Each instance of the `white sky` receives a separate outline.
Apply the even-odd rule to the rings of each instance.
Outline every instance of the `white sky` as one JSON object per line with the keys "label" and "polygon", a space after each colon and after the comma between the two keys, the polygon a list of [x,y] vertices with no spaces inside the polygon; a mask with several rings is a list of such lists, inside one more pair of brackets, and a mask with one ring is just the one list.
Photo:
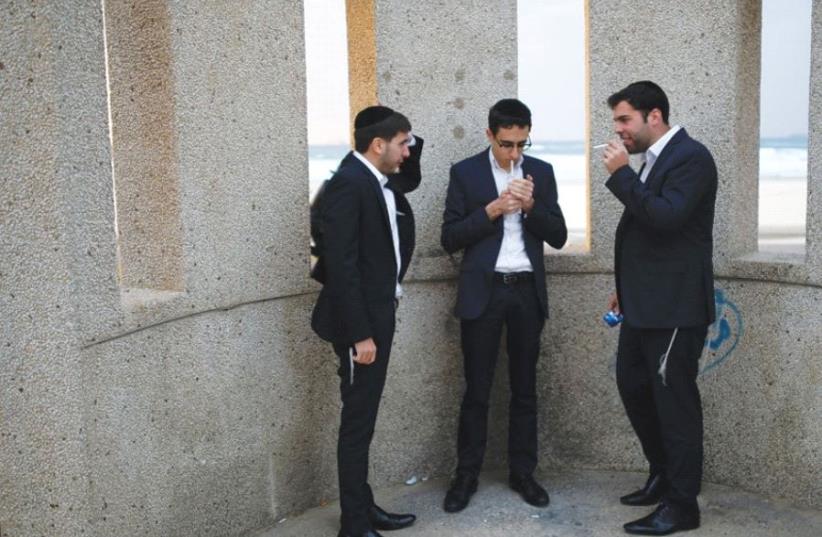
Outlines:
{"label": "white sky", "polygon": [[760,132],[762,137],[781,137],[795,135],[808,136],[808,122],[810,77],[811,27],[811,0],[762,0],[762,21],[763,27],[762,50],[762,88],[760,108],[761,126]]}
{"label": "white sky", "polygon": [[350,136],[348,132],[349,111],[347,49],[345,14],[345,0],[304,0],[305,15],[308,121],[308,137],[309,145],[349,144]]}
{"label": "white sky", "polygon": [[[519,70],[519,97],[531,108],[534,118],[534,140],[582,140],[584,136],[584,0],[518,0]],[[810,30],[811,0],[763,0],[763,12],[761,137],[779,137],[797,134],[807,136],[811,34]],[[345,30],[345,0],[304,0],[306,25],[306,47],[309,144],[349,144],[348,121],[347,50]]]}

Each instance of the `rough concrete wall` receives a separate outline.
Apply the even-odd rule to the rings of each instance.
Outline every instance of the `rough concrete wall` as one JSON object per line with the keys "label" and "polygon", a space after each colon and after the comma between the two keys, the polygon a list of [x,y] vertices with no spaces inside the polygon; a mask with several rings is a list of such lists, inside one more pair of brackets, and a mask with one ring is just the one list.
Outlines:
{"label": "rough concrete wall", "polygon": [[[592,143],[600,143],[612,135],[611,115],[606,100],[610,94],[636,80],[653,79],[665,89],[671,103],[671,124],[679,123],[710,148],[717,163],[720,179],[715,228],[715,260],[721,266],[729,258],[756,251],[758,159],[759,59],[760,9],[758,0],[681,2],[664,0],[648,5],[625,1],[610,2],[590,1],[591,121]],[[592,244],[597,258],[609,261],[613,242],[614,218],[620,211],[620,204],[601,184],[604,180],[602,164],[596,155],[591,164],[592,190]]]}
{"label": "rough concrete wall", "polygon": [[[822,307],[822,289],[722,278],[715,283],[722,296],[717,305],[720,324],[726,324],[727,331],[712,325],[700,365],[700,383],[705,417],[705,479],[759,492],[766,496],[782,496],[808,506],[819,507],[820,483],[813,477],[822,471],[822,366],[816,353],[822,343],[822,333],[817,326]],[[616,387],[615,365],[618,330],[608,328],[600,319],[612,280],[611,276],[568,274],[550,277],[555,315],[544,339],[540,373],[544,403],[541,423],[542,465],[547,466],[646,470],[646,464],[623,410]]]}
{"label": "rough concrete wall", "polygon": [[[408,114],[414,128],[426,141],[422,163],[423,183],[410,197],[418,217],[417,232],[418,242],[410,277],[436,277],[451,273],[454,267],[439,245],[440,227],[450,165],[487,147],[485,133],[488,110],[498,99],[516,96],[516,1],[451,3],[447,2],[424,2],[412,3],[390,0],[377,3],[377,69],[379,100]],[[493,29],[510,29],[500,33]]]}
{"label": "rough concrete wall", "polygon": [[[88,434],[81,406],[87,379],[79,345],[74,272],[93,260],[114,270],[114,255],[97,256],[94,234],[77,241],[79,231],[88,220],[110,221],[111,191],[99,187],[110,181],[106,120],[106,106],[100,2],[56,3],[4,2],[0,21],[0,139],[4,140],[0,160],[0,313],[3,322],[0,355],[0,529],[3,536],[38,535],[80,535],[87,519],[88,463]],[[83,210],[94,205],[100,213]]]}
{"label": "rough concrete wall", "polygon": [[180,189],[180,216],[183,228],[184,291],[177,293],[124,291],[114,326],[90,324],[86,337],[90,340],[82,355],[96,382],[84,402],[91,428],[94,529],[100,535],[234,535],[272,523],[275,513],[292,510],[295,501],[317,494],[310,475],[294,481],[292,467],[302,460],[323,474],[322,458],[309,456],[325,428],[303,427],[334,402],[315,398],[298,403],[307,395],[327,393],[328,384],[308,381],[322,361],[307,323],[310,299],[298,296],[314,289],[307,279],[308,218],[303,203],[307,196],[303,22],[301,5],[292,2],[250,1],[223,5],[169,4],[167,29],[170,35],[173,128]]}
{"label": "rough concrete wall", "polygon": [[[706,479],[788,497],[805,505],[818,505],[819,486],[805,476],[822,468],[819,446],[820,388],[813,352],[819,338],[809,320],[819,319],[817,264],[755,255],[756,239],[759,55],[759,2],[729,0],[719,4],[664,2],[642,7],[629,2],[590,2],[591,144],[611,137],[611,114],[605,102],[609,94],[635,80],[649,78],[662,83],[672,102],[672,122],[680,123],[713,151],[720,173],[715,255],[723,301],[719,308],[730,332],[710,332],[714,346],[704,354],[702,383],[706,413]],[[486,147],[482,136],[488,105],[515,91],[515,42],[469,38],[485,29],[510,27],[515,19],[514,3],[498,8],[471,4],[471,16],[440,6],[414,7],[388,1],[377,4],[379,99],[408,113],[418,132],[430,141],[423,163],[424,183],[411,197],[419,216],[417,253],[409,276],[417,281],[409,293],[429,294],[442,278],[450,281],[442,292],[453,291],[454,267],[437,244],[449,164]],[[613,235],[621,206],[602,185],[606,176],[598,157],[591,156],[592,246],[590,254],[548,258],[552,317],[546,326],[540,369],[542,466],[566,465],[605,468],[643,469],[645,463],[618,397],[613,374],[617,331],[606,328],[600,320],[608,293],[613,289],[612,262]],[[454,294],[426,304],[425,324],[445,323],[422,344],[434,346],[450,365],[443,386],[456,392],[433,400],[447,412],[438,422],[440,451],[448,460],[436,466],[449,472],[453,458],[453,433],[446,424],[455,425],[461,388],[458,324],[435,309],[435,304],[451,305]],[[498,371],[491,430],[490,466],[505,466],[505,372]],[[391,393],[418,390],[411,377],[390,377],[383,414],[385,430],[402,430],[401,416],[393,417]],[[395,355],[404,357],[422,342],[399,329]],[[666,29],[642,35],[642,47],[637,47],[637,20],[645,27]],[[808,204],[813,216],[821,210],[818,203]]]}
{"label": "rough concrete wall", "polygon": [[[101,2],[95,1],[34,5],[12,2],[3,6],[0,62],[3,151],[0,273],[3,327],[0,456],[0,530],[3,537],[37,535],[234,535],[273,522],[273,515],[317,499],[334,476],[314,447],[333,443],[333,431],[314,423],[334,423],[333,368],[316,383],[313,374],[328,364],[307,324],[314,287],[308,280],[308,235],[302,11],[294,2],[245,2],[222,6],[170,4],[167,21],[173,114],[160,114],[176,145],[165,156],[177,171],[181,200],[183,289],[172,293],[159,286],[136,293],[118,285]],[[299,460],[326,477],[294,479]],[[150,68],[136,61],[135,70]]]}
{"label": "rough concrete wall", "polygon": [[[215,5],[169,4],[175,166],[179,173],[183,291],[130,292],[118,286],[100,2],[88,1],[23,9],[23,4],[7,3],[0,21],[1,134],[7,149],[0,158],[0,307],[2,311],[0,469],[0,527],[2,535],[237,535],[336,495],[335,441],[338,413],[336,366],[329,350],[307,328],[316,288],[308,279],[308,232],[302,15],[299,4],[272,0]],[[673,116],[713,150],[721,171],[717,256],[731,331],[706,358],[706,367],[729,355],[702,375],[707,434],[706,478],[785,496],[817,508],[822,494],[812,477],[822,471],[818,319],[822,311],[819,289],[819,134],[820,12],[815,10],[808,263],[739,258],[755,244],[754,140],[758,49],[747,48],[758,29],[756,2],[693,3],[657,2],[651,8],[591,0],[591,140],[608,137],[610,121],[604,102],[610,92],[641,76],[659,80],[672,96]],[[494,100],[516,94],[515,37],[487,39],[490,29],[516,25],[515,1],[415,4],[392,0],[376,3],[377,79],[379,100],[406,113],[427,141],[421,189],[410,197],[418,218],[418,248],[401,308],[389,379],[372,452],[374,485],[379,486],[413,475],[446,475],[451,471],[462,377],[457,322],[452,316],[455,268],[437,245],[449,165],[484,148],[485,113]],[[547,323],[540,366],[542,464],[639,469],[643,460],[617,397],[612,374],[616,335],[598,320],[611,282],[611,241],[619,206],[600,188],[605,173],[592,161],[592,254],[549,258],[552,319]],[[505,466],[505,368],[500,367],[494,401],[488,468]],[[635,35],[637,22],[669,28],[653,35],[637,61],[636,39],[620,46],[615,37]]]}
{"label": "rough concrete wall", "polygon": [[118,243],[118,276],[122,287],[174,291],[182,291],[182,234],[174,116],[175,100],[173,91],[170,22],[166,2],[155,0],[138,3],[115,0],[103,2],[105,22],[112,146]]}
{"label": "rough concrete wall", "polygon": [[816,1],[813,6],[812,40],[810,82],[808,164],[808,211],[806,231],[806,246],[807,262],[817,276],[816,281],[822,281],[822,210],[814,209],[822,206],[822,7]]}

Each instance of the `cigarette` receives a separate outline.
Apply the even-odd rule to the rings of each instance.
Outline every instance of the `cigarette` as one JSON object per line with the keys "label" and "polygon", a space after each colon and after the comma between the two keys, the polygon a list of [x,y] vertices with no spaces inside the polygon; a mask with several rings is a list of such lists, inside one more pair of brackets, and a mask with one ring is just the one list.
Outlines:
{"label": "cigarette", "polygon": [[593,146],[592,149],[601,149],[606,147],[610,144],[605,143],[607,144],[601,144]]}
{"label": "cigarette", "polygon": [[514,171],[514,164],[512,159],[510,162],[510,169],[509,174],[512,178],[513,177]]}

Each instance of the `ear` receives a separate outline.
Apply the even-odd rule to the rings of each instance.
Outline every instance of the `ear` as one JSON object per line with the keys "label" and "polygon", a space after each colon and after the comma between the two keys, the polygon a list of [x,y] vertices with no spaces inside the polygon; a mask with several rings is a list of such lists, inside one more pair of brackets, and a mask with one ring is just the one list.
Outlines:
{"label": "ear", "polygon": [[490,144],[493,144],[495,138],[490,128],[486,128],[485,130],[486,136]]}
{"label": "ear", "polygon": [[385,147],[385,140],[379,137],[375,137],[372,141],[370,147],[371,150],[378,155],[382,155]]}
{"label": "ear", "polygon": [[654,125],[658,125],[662,123],[662,116],[661,111],[657,108],[655,108],[650,111],[649,115],[649,119],[652,119],[651,123]]}

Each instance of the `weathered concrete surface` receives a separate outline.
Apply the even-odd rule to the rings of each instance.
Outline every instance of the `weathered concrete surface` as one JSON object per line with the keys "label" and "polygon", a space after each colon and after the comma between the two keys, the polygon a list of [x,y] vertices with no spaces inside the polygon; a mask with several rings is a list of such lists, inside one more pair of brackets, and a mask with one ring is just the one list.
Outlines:
{"label": "weathered concrete surface", "polygon": [[[731,258],[756,251],[759,82],[760,2],[756,0],[733,0],[682,2],[662,0],[651,7],[626,0],[590,2],[590,97],[592,145],[612,136],[611,114],[606,102],[608,96],[633,81],[648,79],[658,82],[667,93],[671,104],[671,122],[683,125],[693,137],[705,144],[713,153],[719,171],[719,191],[717,202],[715,262],[721,267]],[[597,155],[592,155],[591,169],[592,187],[592,248],[598,260],[610,260],[615,224],[614,219],[621,211],[621,205],[602,185],[607,176]]]}
{"label": "weathered concrete surface", "polygon": [[[717,311],[720,323],[711,327],[701,362],[700,387],[705,415],[705,480],[731,484],[767,495],[787,497],[799,504],[819,508],[822,484],[815,476],[822,475],[822,365],[817,356],[822,345],[822,332],[819,328],[819,317],[822,310],[822,289],[751,281],[718,279],[716,285],[719,295]],[[541,403],[541,442],[544,468],[578,467],[646,470],[638,443],[623,412],[615,384],[615,355],[618,331],[607,327],[600,319],[613,281],[610,276],[567,274],[548,278],[555,316],[547,324],[540,369]]]}
{"label": "weathered concrete surface", "polygon": [[[419,518],[413,527],[401,531],[402,536],[415,537],[436,536],[440,537],[461,536],[493,537],[505,535],[559,537],[614,537],[626,535],[620,525],[645,515],[653,508],[633,508],[619,505],[618,496],[633,490],[643,483],[646,476],[642,474],[586,471],[564,471],[542,474],[541,479],[551,497],[550,505],[543,509],[526,505],[517,494],[508,488],[505,474],[482,474],[479,489],[466,510],[456,514],[447,514],[440,508],[448,483],[443,480],[432,480],[412,486],[397,485],[374,492],[377,502],[390,511],[415,513]],[[774,501],[719,485],[706,484],[700,497],[702,527],[686,534],[695,537],[817,537],[822,526],[822,513],[794,509],[783,502]],[[253,537],[334,537],[338,530],[338,506],[336,502],[283,521]]]}
{"label": "weathered concrete surface", "polygon": [[499,99],[516,96],[516,1],[472,2],[470,6],[445,2],[405,2],[401,0],[382,0],[376,6],[378,97],[381,103],[394,107],[408,115],[414,128],[426,141],[422,163],[423,183],[411,196],[417,222],[417,247],[408,278],[450,278],[454,273],[453,265],[439,245],[440,228],[450,165],[487,147],[486,133],[488,109]]}
{"label": "weathered concrete surface", "polygon": [[[321,472],[309,447],[327,444],[308,437],[325,429],[293,430],[325,407],[315,401],[299,406],[285,398],[301,399],[324,385],[313,380],[317,365],[302,356],[322,356],[306,322],[312,297],[299,296],[317,289],[308,279],[307,158],[305,148],[305,89],[301,6],[292,2],[263,1],[221,6],[170,5],[161,22],[137,11],[146,32],[167,32],[164,87],[135,87],[135,91],[156,91],[174,103],[150,103],[157,93],[137,102],[161,105],[162,111],[146,127],[118,136],[118,143],[139,148],[145,137],[160,135],[164,178],[179,181],[179,203],[166,199],[181,224],[182,285],[168,285],[164,269],[149,290],[133,291],[133,279],[118,280],[111,147],[109,138],[103,15],[100,0],[49,3],[5,2],[0,17],[0,137],[5,145],[0,160],[0,307],[3,316],[0,349],[0,533],[4,537],[52,535],[234,535],[271,522],[273,514],[320,494],[306,484],[298,501],[276,476],[299,451]],[[131,6],[113,1],[105,4],[127,20]],[[129,154],[134,168],[150,158],[137,151]],[[128,55],[115,58],[117,73],[128,69]],[[113,104],[119,106],[131,88],[119,88]],[[141,239],[162,245],[163,237],[150,232]],[[142,184],[161,201],[167,191]],[[140,210],[152,205],[126,196]]]}
{"label": "weathered concrete surface", "polygon": [[[5,143],[0,159],[0,305],[3,317],[0,347],[0,534],[4,537],[51,535],[196,535],[220,537],[239,535],[336,496],[335,440],[338,415],[336,367],[329,348],[312,334],[307,322],[317,287],[308,278],[308,217],[307,198],[302,14],[299,3],[274,0],[224,4],[170,3],[168,9],[172,111],[173,167],[178,171],[182,289],[135,291],[118,280],[101,6],[100,0],[79,0],[68,3],[5,3],[0,21],[0,137]],[[671,95],[673,116],[716,153],[721,175],[717,252],[728,332],[713,334],[719,346],[707,354],[702,382],[706,417],[706,478],[820,508],[822,382],[818,355],[822,311],[819,170],[820,13],[815,10],[808,259],[804,262],[740,257],[755,241],[754,171],[757,61],[755,2],[657,2],[651,11],[629,2],[591,1],[591,138],[600,141],[611,129],[605,97],[637,77],[656,78]],[[462,384],[457,321],[451,316],[456,268],[437,243],[449,164],[485,148],[483,133],[489,105],[516,92],[515,34],[489,39],[488,28],[515,28],[515,2],[413,3],[390,0],[376,4],[378,98],[407,113],[426,142],[423,186],[410,197],[419,221],[417,253],[401,307],[389,379],[372,451],[373,483],[379,488],[413,474],[443,477],[453,469],[457,413]],[[592,162],[592,254],[548,257],[551,312],[543,340],[540,370],[541,470],[572,467],[641,470],[644,463],[617,396],[611,367],[618,333],[601,324],[604,300],[611,287],[611,240],[619,208],[603,190],[600,163]],[[505,468],[506,374],[503,357],[496,375],[487,469]],[[654,32],[640,62],[634,55],[637,21],[671,29],[673,38]],[[746,522],[729,514],[730,525]]]}
{"label": "weathered concrete surface", "polygon": [[816,281],[822,281],[822,208],[822,150],[822,9],[817,1],[813,6],[812,15],[813,19],[812,28],[809,110],[808,171],[808,209],[806,231],[806,252],[807,262],[811,269],[816,275]]}

